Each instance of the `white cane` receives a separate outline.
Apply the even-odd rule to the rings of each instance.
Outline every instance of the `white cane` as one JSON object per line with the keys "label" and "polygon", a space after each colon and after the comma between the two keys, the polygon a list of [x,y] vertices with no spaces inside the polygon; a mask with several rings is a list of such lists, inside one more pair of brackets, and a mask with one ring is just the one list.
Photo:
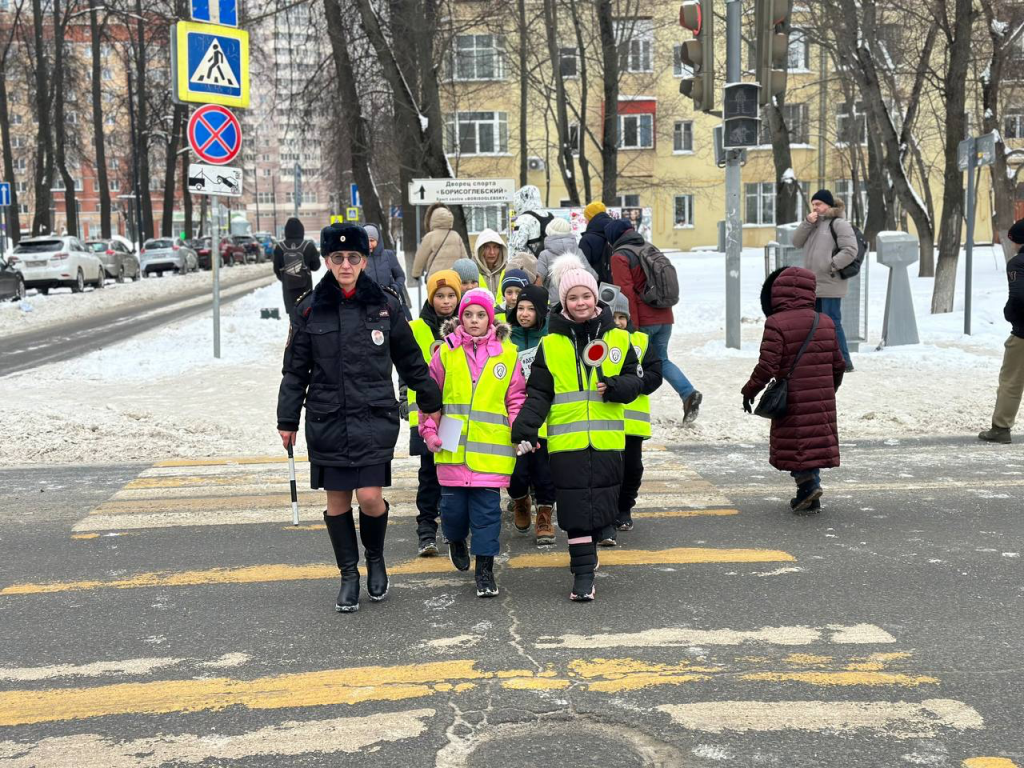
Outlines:
{"label": "white cane", "polygon": [[297,495],[296,474],[293,448],[290,443],[288,446],[288,453],[290,473],[290,484],[292,515],[292,522],[293,526],[298,526],[299,522],[299,515]]}

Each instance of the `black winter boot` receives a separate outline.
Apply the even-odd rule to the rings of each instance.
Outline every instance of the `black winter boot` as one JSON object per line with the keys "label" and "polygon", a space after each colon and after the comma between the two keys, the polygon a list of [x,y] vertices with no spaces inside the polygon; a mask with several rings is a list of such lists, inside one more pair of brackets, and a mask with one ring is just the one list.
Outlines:
{"label": "black winter boot", "polygon": [[365,559],[367,571],[367,589],[371,601],[377,602],[383,600],[388,591],[389,583],[383,553],[390,506],[385,499],[386,512],[379,517],[372,517],[360,511],[360,535],[365,551]]}
{"label": "black winter boot", "polygon": [[360,579],[358,568],[359,553],[352,509],[339,516],[330,516],[324,511],[324,521],[327,528],[341,575],[341,585],[336,602],[336,610],[340,612],[353,612],[358,610]]}
{"label": "black winter boot", "polygon": [[476,560],[475,576],[476,584],[476,596],[485,598],[497,596],[499,592],[493,573],[493,568],[494,556],[483,556],[477,555]]}
{"label": "black winter boot", "polygon": [[598,562],[595,542],[591,538],[589,542],[569,545],[570,561],[570,569],[574,577],[574,583],[570,596],[570,600],[580,602],[591,601],[595,599],[594,575]]}

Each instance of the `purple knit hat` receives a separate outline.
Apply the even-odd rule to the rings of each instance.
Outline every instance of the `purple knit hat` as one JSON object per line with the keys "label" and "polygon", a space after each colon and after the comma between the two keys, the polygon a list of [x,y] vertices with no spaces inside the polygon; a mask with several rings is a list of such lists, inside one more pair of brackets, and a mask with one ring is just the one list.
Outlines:
{"label": "purple knit hat", "polygon": [[460,301],[458,313],[460,320],[465,309],[469,306],[475,304],[484,308],[487,314],[489,326],[494,324],[494,315],[495,299],[493,294],[489,290],[482,288],[475,288],[466,292]]}

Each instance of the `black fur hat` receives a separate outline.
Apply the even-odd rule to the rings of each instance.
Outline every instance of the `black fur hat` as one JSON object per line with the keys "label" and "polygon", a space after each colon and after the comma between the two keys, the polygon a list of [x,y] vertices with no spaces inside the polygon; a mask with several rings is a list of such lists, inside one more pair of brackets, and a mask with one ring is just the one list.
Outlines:
{"label": "black fur hat", "polygon": [[1014,223],[1014,225],[1008,230],[1008,239],[1012,242],[1019,245],[1024,244],[1024,218]]}
{"label": "black fur hat", "polygon": [[348,223],[334,223],[321,230],[320,251],[325,257],[334,252],[346,251],[357,252],[369,257],[369,240],[366,232],[361,226]]}

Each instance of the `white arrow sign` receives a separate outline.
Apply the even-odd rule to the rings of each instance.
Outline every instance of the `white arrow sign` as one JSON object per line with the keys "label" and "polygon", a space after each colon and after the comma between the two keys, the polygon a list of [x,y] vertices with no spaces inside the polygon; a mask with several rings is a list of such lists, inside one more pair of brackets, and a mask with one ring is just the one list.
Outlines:
{"label": "white arrow sign", "polygon": [[191,193],[237,197],[242,195],[242,170],[239,168],[199,164],[189,164],[188,175],[188,188]]}
{"label": "white arrow sign", "polygon": [[442,203],[448,205],[481,205],[510,203],[515,190],[515,181],[511,179],[415,179],[408,185],[408,201],[414,205],[428,205],[434,203]]}

